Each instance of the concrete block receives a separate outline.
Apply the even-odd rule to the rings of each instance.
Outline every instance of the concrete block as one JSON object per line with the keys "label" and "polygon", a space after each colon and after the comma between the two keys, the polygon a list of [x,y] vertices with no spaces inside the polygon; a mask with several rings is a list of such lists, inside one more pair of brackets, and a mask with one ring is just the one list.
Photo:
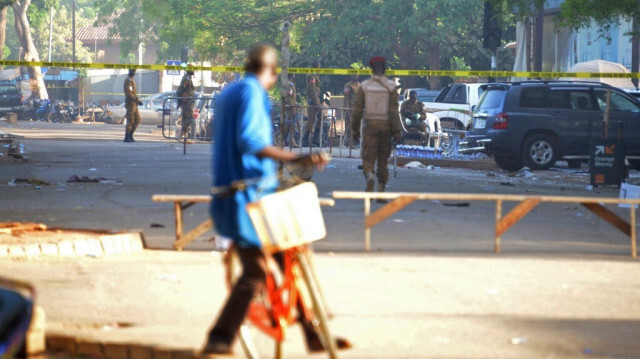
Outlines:
{"label": "concrete block", "polygon": [[51,243],[44,243],[40,244],[40,250],[43,256],[58,256],[58,248],[57,244]]}
{"label": "concrete block", "polygon": [[88,356],[94,358],[103,358],[103,353],[102,344],[97,342],[78,341],[76,351],[76,355],[81,356]]}
{"label": "concrete block", "polygon": [[23,247],[24,246],[16,245],[12,245],[8,247],[8,253],[10,257],[25,257],[26,255],[26,253]]}
{"label": "concrete block", "polygon": [[46,314],[44,310],[41,306],[35,306],[33,311],[32,320],[30,325],[29,330],[38,330],[45,331],[46,327]]}
{"label": "concrete block", "polygon": [[51,350],[59,352],[63,352],[75,355],[77,347],[77,343],[74,337],[70,337],[57,335],[48,335],[46,338],[46,344],[49,350]]}
{"label": "concrete block", "polygon": [[72,242],[73,243],[74,251],[76,257],[81,257],[86,256],[89,252],[89,248],[86,240],[82,239],[77,239]]}
{"label": "concrete block", "polygon": [[145,248],[144,247],[141,235],[137,233],[133,234],[133,232],[130,237],[130,243],[132,251],[133,252],[137,252],[141,251]]}
{"label": "concrete block", "polygon": [[46,352],[46,347],[45,330],[29,330],[26,334],[25,340],[26,352],[29,355],[34,355],[41,354]]}
{"label": "concrete block", "polygon": [[129,345],[121,344],[103,344],[103,350],[104,358],[109,359],[129,359]]}
{"label": "concrete block", "polygon": [[23,245],[26,257],[32,258],[41,256],[41,252],[39,244],[33,243],[34,244],[29,244]]}
{"label": "concrete block", "polygon": [[132,248],[130,239],[128,235],[124,235],[119,237],[121,242],[122,242],[123,253],[130,253],[132,252]]}
{"label": "concrete block", "polygon": [[200,357],[198,354],[198,353],[191,351],[178,351],[174,352],[174,359],[200,359]]}
{"label": "concrete block", "polygon": [[111,237],[114,249],[114,253],[116,254],[120,254],[125,253],[125,251],[123,241],[124,236],[120,235],[115,235]]}
{"label": "concrete block", "polygon": [[104,236],[100,238],[100,242],[102,247],[103,254],[106,256],[117,254],[116,249],[114,245],[114,239],[109,236]]}
{"label": "concrete block", "polygon": [[153,349],[150,347],[144,346],[134,345],[129,348],[130,359],[153,359]]}
{"label": "concrete block", "polygon": [[65,240],[63,241],[62,241],[57,244],[58,248],[58,255],[62,257],[74,257],[75,253],[74,249],[73,242],[69,240]]}
{"label": "concrete block", "polygon": [[153,354],[153,358],[156,359],[174,359],[174,354],[172,351],[165,349],[166,350],[160,349],[155,349]]}
{"label": "concrete block", "polygon": [[86,254],[94,256],[99,256],[99,257],[104,255],[101,242],[97,239],[89,239],[87,241],[88,253]]}

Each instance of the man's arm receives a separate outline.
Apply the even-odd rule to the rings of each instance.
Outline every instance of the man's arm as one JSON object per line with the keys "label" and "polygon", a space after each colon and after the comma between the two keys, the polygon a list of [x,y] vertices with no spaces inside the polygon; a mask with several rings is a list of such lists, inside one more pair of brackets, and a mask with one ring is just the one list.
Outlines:
{"label": "man's arm", "polygon": [[354,106],[353,113],[352,124],[351,122],[353,137],[358,139],[360,135],[360,130],[362,117],[365,103],[365,95],[363,90],[359,87],[356,97],[356,101]]}
{"label": "man's arm", "polygon": [[398,108],[398,95],[396,91],[391,91],[389,98],[390,101],[389,106],[389,115],[390,127],[392,136],[398,141],[402,136],[400,120]]}

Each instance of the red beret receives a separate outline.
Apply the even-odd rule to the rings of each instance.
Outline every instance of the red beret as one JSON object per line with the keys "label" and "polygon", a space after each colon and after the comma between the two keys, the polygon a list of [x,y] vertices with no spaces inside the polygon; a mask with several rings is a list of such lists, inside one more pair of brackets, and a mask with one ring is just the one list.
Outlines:
{"label": "red beret", "polygon": [[377,63],[381,62],[386,63],[386,59],[384,57],[380,56],[376,56],[376,57],[371,58],[369,62],[370,66],[372,66],[376,63]]}

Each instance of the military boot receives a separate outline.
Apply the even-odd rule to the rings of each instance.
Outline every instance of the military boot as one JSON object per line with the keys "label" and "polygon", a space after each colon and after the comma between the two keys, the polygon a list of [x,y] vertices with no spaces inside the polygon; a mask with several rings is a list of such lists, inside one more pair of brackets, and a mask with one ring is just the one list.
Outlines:
{"label": "military boot", "polygon": [[[386,184],[387,183],[378,183],[378,192],[381,193],[385,192]],[[388,200],[386,199],[382,199],[380,198],[375,201],[378,203],[388,203]]]}
{"label": "military boot", "polygon": [[131,135],[129,131],[126,131],[124,139],[123,143],[124,142],[132,142],[132,140]]}
{"label": "military boot", "polygon": [[375,178],[373,173],[367,173],[365,174],[366,182],[366,187],[365,191],[368,192],[373,192],[374,187],[375,183]]}

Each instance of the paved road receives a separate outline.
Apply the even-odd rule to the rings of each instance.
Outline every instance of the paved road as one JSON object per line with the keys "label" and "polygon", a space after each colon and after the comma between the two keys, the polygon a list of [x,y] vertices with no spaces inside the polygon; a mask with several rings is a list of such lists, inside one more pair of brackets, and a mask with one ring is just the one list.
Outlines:
{"label": "paved road", "polygon": [[[356,348],[343,355],[349,358],[640,358],[640,284],[637,261],[628,257],[629,240],[576,205],[543,205],[505,236],[502,256],[491,255],[493,204],[471,203],[470,207],[448,207],[432,202],[416,203],[373,230],[374,253],[362,254],[362,202],[341,201],[325,212],[329,238],[316,244],[318,272],[335,316],[331,329],[354,340]],[[0,122],[0,130],[24,135],[28,162],[0,161],[0,221],[29,220],[56,226],[95,228],[143,229],[149,246],[169,249],[173,231],[170,205],[150,202],[153,193],[206,193],[211,181],[209,144],[192,144],[186,157],[178,142],[161,139],[156,128],[142,127],[135,144],[121,143],[122,127],[106,125],[21,124],[11,127]],[[48,330],[109,341],[133,341],[179,348],[199,348],[205,332],[226,294],[218,252],[210,253],[211,244],[204,242],[192,244],[187,252],[150,251],[137,255],[97,259],[0,261],[0,275],[32,280],[39,290],[39,301],[48,313]],[[504,173],[455,169],[418,170],[401,169],[389,189],[395,191],[472,192],[489,193],[531,193],[616,196],[617,190],[587,191],[587,170],[573,171],[561,168],[552,171],[509,175]],[[323,196],[334,190],[359,190],[364,183],[355,159],[335,159],[332,167],[314,177]],[[306,358],[297,329],[292,331],[286,347],[290,358]],[[115,184],[64,183],[73,174],[118,180]],[[7,185],[14,178],[39,178],[52,184],[41,188]],[[187,214],[187,225],[194,225],[207,217],[205,205]],[[109,331],[114,321],[133,326]],[[151,228],[152,223],[163,224],[166,228]]]}

